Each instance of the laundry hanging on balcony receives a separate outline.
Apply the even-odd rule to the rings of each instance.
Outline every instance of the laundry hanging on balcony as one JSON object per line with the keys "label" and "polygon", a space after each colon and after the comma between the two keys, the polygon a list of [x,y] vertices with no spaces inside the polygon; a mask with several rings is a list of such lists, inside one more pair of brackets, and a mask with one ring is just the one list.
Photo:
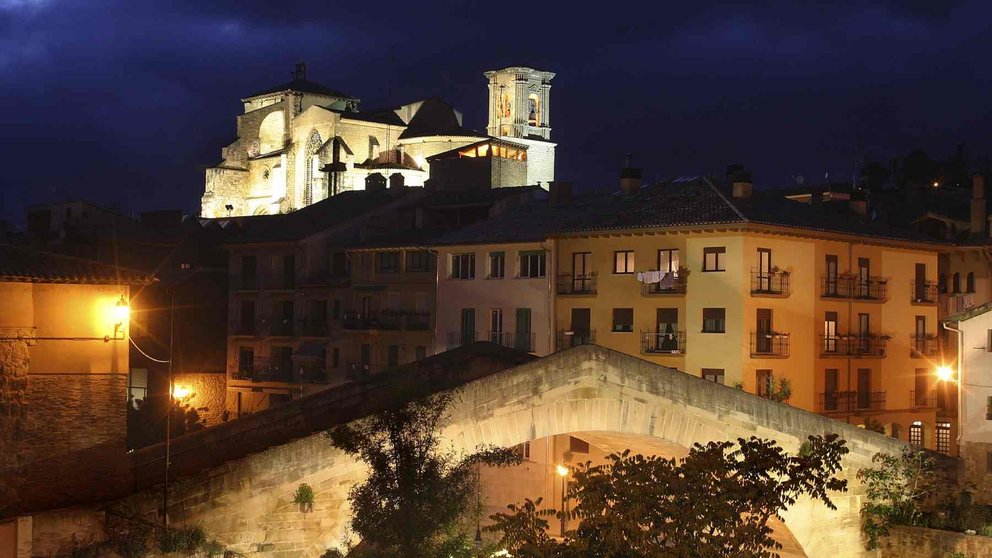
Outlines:
{"label": "laundry hanging on balcony", "polygon": [[643,283],[650,284],[655,284],[661,282],[665,274],[659,271],[650,271],[646,272],[638,272],[636,275],[638,281]]}

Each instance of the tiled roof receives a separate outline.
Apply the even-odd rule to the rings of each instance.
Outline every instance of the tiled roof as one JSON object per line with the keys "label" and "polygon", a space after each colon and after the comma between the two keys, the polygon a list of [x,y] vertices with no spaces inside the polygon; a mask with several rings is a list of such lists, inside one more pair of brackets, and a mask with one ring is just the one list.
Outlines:
{"label": "tiled roof", "polygon": [[943,321],[948,322],[958,322],[967,320],[986,313],[992,309],[992,303],[985,303],[952,315],[947,316]]}
{"label": "tiled roof", "polygon": [[0,281],[8,282],[55,283],[78,284],[147,284],[154,280],[152,276],[139,271],[107,265],[84,259],[60,255],[14,246],[0,246]]}
{"label": "tiled roof", "polygon": [[432,98],[424,100],[422,104],[399,137],[401,139],[436,136],[458,136],[481,137],[479,133],[464,127],[460,124],[453,108],[441,99]]}
{"label": "tiled roof", "polygon": [[406,126],[406,123],[391,109],[362,112],[340,112],[342,118],[346,119],[385,124],[395,126]]}
{"label": "tiled roof", "polygon": [[334,97],[345,99],[356,99],[355,97],[306,79],[296,79],[252,94],[245,98],[248,99],[265,95],[286,91],[292,91],[304,93],[309,93]]}

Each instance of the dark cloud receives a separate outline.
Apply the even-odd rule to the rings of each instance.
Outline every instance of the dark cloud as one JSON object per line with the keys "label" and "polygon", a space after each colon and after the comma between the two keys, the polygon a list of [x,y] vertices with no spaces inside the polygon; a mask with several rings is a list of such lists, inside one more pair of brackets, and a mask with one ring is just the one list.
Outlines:
{"label": "dark cloud", "polygon": [[750,165],[759,183],[781,184],[794,174],[850,173],[859,157],[897,155],[917,146],[939,153],[965,141],[974,154],[990,151],[987,56],[991,9],[981,2],[843,2],[783,1],[633,4],[535,3],[522,12],[493,2],[371,3],[238,1],[0,0],[0,150],[7,162],[0,177],[0,218],[21,218],[25,204],[64,198],[88,198],[134,210],[165,206],[196,210],[205,167],[217,162],[221,146],[232,140],[241,95],[285,80],[294,62],[306,59],[313,78],[361,97],[366,109],[430,95],[442,95],[466,113],[467,125],[483,129],[486,91],[482,71],[515,63],[558,71],[552,91],[553,136],[559,143],[558,174],[587,186],[613,182],[624,152],[632,152],[648,176],[716,171],[731,161]]}

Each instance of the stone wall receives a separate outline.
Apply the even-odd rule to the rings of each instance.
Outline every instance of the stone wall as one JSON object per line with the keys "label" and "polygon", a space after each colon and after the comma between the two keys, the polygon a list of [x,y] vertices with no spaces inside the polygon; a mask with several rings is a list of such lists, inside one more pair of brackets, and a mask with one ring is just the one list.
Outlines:
{"label": "stone wall", "polygon": [[245,170],[216,167],[206,169],[205,176],[205,192],[201,201],[201,216],[213,218],[227,217],[228,213],[225,207],[228,204],[235,206],[230,215],[244,215],[247,210],[246,197],[248,190],[248,174]]}
{"label": "stone wall", "polygon": [[890,536],[882,540],[883,548],[875,554],[880,558],[946,558],[957,552],[968,558],[987,558],[992,557],[992,537],[988,537],[913,527],[895,527],[890,530]]}
{"label": "stone wall", "polygon": [[225,401],[226,393],[226,373],[184,373],[175,375],[173,382],[177,389],[186,389],[189,393],[181,401],[197,411],[204,425],[210,427],[224,422]]}
{"label": "stone wall", "polygon": [[[27,403],[29,354],[27,341],[11,341],[0,341],[0,474],[0,502],[15,502],[18,498],[16,488],[18,481],[12,473],[30,461],[31,453],[27,451],[20,452],[20,441],[30,429],[30,421]],[[0,337],[14,337],[30,334],[28,330],[12,328],[0,328]]]}

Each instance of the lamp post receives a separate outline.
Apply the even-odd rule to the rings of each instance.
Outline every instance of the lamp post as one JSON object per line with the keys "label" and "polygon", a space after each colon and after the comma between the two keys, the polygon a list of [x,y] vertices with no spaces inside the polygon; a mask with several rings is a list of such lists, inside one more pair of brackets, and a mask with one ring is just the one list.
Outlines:
{"label": "lamp post", "polygon": [[561,463],[556,466],[556,472],[561,478],[561,497],[562,501],[561,524],[560,536],[564,539],[566,531],[568,511],[567,500],[567,480],[569,472],[569,468]]}

